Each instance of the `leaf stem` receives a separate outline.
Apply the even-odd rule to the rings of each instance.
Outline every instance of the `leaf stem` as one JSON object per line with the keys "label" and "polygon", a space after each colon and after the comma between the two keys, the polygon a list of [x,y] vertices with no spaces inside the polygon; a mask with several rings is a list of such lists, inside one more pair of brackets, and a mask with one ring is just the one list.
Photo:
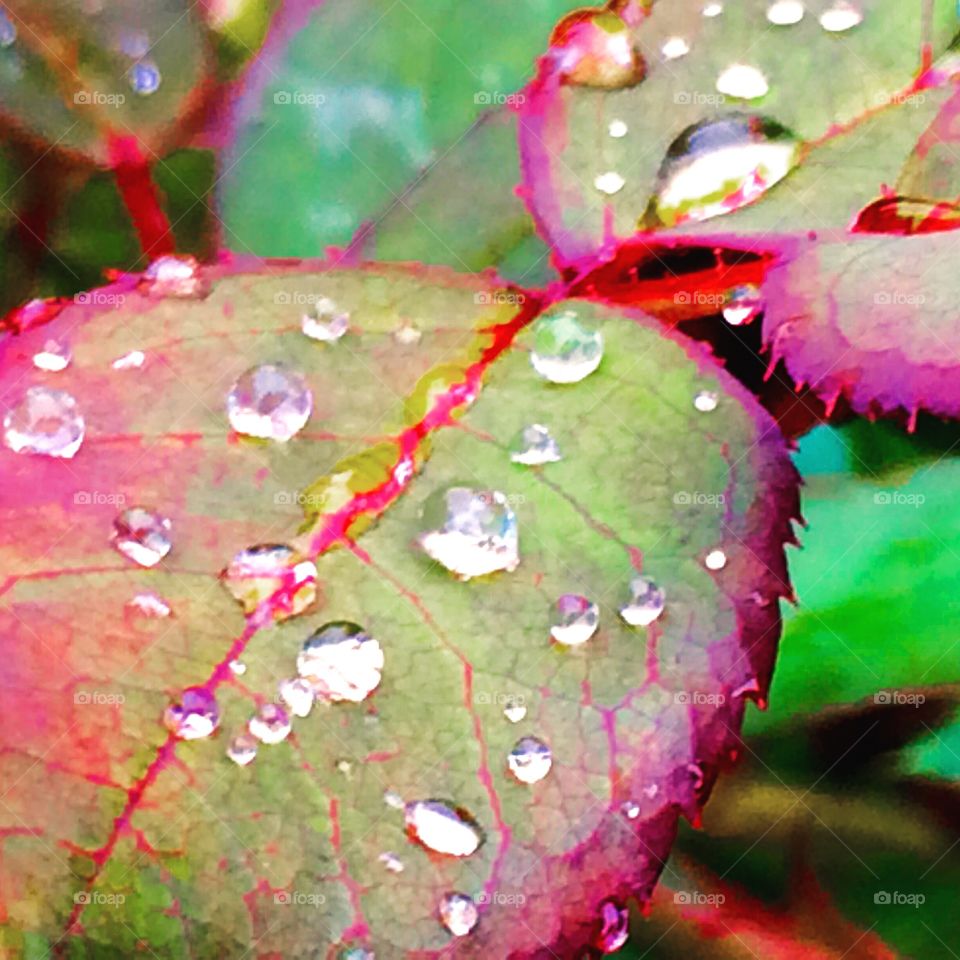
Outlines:
{"label": "leaf stem", "polygon": [[160,201],[160,194],[153,180],[149,162],[142,152],[135,139],[131,137],[113,137],[109,145],[111,164],[122,198],[137,234],[144,255],[150,260],[175,252],[175,245],[170,225]]}

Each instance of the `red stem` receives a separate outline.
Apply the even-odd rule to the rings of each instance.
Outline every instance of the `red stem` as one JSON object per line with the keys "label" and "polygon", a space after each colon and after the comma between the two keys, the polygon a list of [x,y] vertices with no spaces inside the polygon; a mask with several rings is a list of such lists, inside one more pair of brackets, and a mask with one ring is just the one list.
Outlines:
{"label": "red stem", "polygon": [[149,260],[175,252],[175,245],[169,222],[160,202],[160,194],[152,178],[149,162],[143,155],[135,139],[128,137],[113,137],[109,146],[111,163],[121,195],[138,236],[142,251]]}

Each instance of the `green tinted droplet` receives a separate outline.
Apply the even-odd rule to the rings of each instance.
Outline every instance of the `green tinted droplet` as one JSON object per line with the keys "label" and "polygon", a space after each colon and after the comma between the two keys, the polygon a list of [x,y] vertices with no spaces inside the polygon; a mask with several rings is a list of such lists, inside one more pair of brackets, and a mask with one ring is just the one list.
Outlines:
{"label": "green tinted droplet", "polygon": [[568,306],[558,305],[540,317],[534,329],[534,342],[530,357],[534,369],[544,379],[557,384],[577,383],[596,370],[603,356],[603,339],[599,331],[591,330],[580,323],[576,310]]}

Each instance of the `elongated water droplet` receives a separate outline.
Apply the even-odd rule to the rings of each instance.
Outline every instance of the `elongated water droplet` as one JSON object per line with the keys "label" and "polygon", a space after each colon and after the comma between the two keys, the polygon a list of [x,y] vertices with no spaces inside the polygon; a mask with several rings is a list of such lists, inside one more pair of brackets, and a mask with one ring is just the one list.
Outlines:
{"label": "elongated water droplet", "polygon": [[552,754],[548,745],[536,737],[528,736],[520,739],[511,751],[508,757],[508,768],[515,778],[522,783],[527,784],[537,783],[546,777],[552,767]]}
{"label": "elongated water droplet", "polygon": [[210,736],[219,724],[219,710],[215,697],[203,687],[192,687],[184,690],[180,702],[169,705],[164,713],[164,722],[168,729],[180,739],[189,740],[204,738]]}
{"label": "elongated water droplet", "polygon": [[344,621],[335,621],[322,626],[306,640],[297,660],[298,674],[310,683],[317,698],[335,702],[344,701],[363,702],[379,685],[384,664],[384,654],[378,641],[359,625]]}
{"label": "elongated water droplet", "polygon": [[258,749],[258,740],[248,734],[240,734],[232,738],[226,749],[226,756],[239,766],[245,766],[251,763],[256,757]]}
{"label": "elongated water droplet", "polygon": [[677,59],[684,56],[689,53],[690,49],[688,42],[683,37],[671,37],[662,44],[661,53],[665,60],[670,60]]}
{"label": "elongated water droplet", "polygon": [[628,132],[628,125],[622,120],[617,119],[610,122],[608,129],[609,136],[613,138],[618,139],[625,137]]}
{"label": "elongated water droplet", "polygon": [[569,646],[581,645],[591,639],[599,625],[599,606],[586,597],[573,594],[564,594],[556,601],[556,614],[550,630],[552,638],[559,643]]}
{"label": "elongated water droplet", "polygon": [[764,303],[759,288],[752,284],[746,284],[735,288],[730,292],[727,302],[722,311],[723,316],[727,323],[733,326],[743,325],[752,322],[763,311]]}
{"label": "elongated water droplet", "polygon": [[0,48],[6,48],[11,46],[17,40],[17,28],[4,9],[0,9]]}
{"label": "elongated water droplet", "polygon": [[468,935],[475,927],[479,918],[478,910],[472,898],[465,894],[457,893],[447,893],[442,897],[439,907],[439,911],[442,924],[454,937],[462,937]]}
{"label": "elongated water droplet", "polygon": [[511,446],[511,460],[517,463],[532,466],[561,461],[562,457],[559,446],[545,425],[538,424],[532,424],[524,427]]}
{"label": "elongated water droplet", "polygon": [[519,563],[518,530],[517,519],[504,494],[494,490],[482,491],[460,486],[437,490],[426,499],[422,512],[424,528],[417,541],[427,555],[463,580],[486,575],[501,570],[514,571]]}
{"label": "elongated water droplet", "polygon": [[5,445],[17,453],[68,459],[72,458],[81,447],[85,433],[85,423],[75,399],[65,391],[38,386],[27,388],[20,401],[5,414],[3,421],[3,437]]}
{"label": "elongated water droplet", "polygon": [[694,406],[697,411],[705,413],[713,412],[717,408],[719,401],[719,394],[714,391],[704,390],[698,392],[694,397]]}
{"label": "elongated water droplet", "polygon": [[286,443],[306,425],[312,411],[313,397],[305,379],[301,374],[280,364],[264,364],[248,370],[237,379],[227,396],[227,414],[232,428],[238,433],[253,437]]}
{"label": "elongated water droplet", "polygon": [[138,369],[142,367],[147,356],[141,350],[134,350],[114,360],[110,366],[115,370],[121,370]]}
{"label": "elongated water droplet", "polygon": [[860,24],[863,19],[863,13],[858,7],[851,3],[840,1],[823,12],[820,17],[820,24],[824,30],[835,33],[844,32]]}
{"label": "elongated water droplet", "polygon": [[707,554],[704,560],[704,564],[708,570],[714,571],[718,571],[722,569],[726,566],[727,560],[726,554],[721,549],[714,549]]}
{"label": "elongated water droplet", "polygon": [[608,89],[618,89],[638,84],[645,76],[645,64],[635,44],[630,26],[614,11],[578,10],[563,18],[556,26],[551,37],[550,50],[559,71],[566,81],[571,84]]}
{"label": "elongated water droplet", "polygon": [[154,62],[150,60],[140,60],[132,65],[128,73],[128,80],[133,91],[139,95],[146,96],[154,93],[159,88],[161,81],[160,71]]}
{"label": "elongated water droplet", "polygon": [[149,296],[160,298],[196,298],[204,296],[208,289],[208,285],[195,258],[191,256],[164,255],[154,260],[145,271],[139,288]]}
{"label": "elongated water droplet", "polygon": [[394,809],[404,809],[406,805],[401,796],[394,791],[388,790],[384,792],[383,798],[385,803],[390,807]]}
{"label": "elongated water droplet", "polygon": [[688,221],[701,221],[730,212],[757,200],[796,166],[799,157],[800,141],[782,125],[762,116],[732,113],[720,118],[695,124],[683,131],[670,147],[658,174],[657,187],[646,218],[653,224],[671,226]]}
{"label": "elongated water droplet", "polygon": [[165,599],[153,592],[142,592],[135,595],[126,605],[128,609],[144,617],[152,619],[162,619],[171,615],[171,608]]}
{"label": "elongated water droplet", "polygon": [[395,873],[399,873],[404,870],[404,866],[401,860],[393,853],[388,851],[380,854],[378,859],[388,871]]}
{"label": "elongated water droplet", "polygon": [[579,322],[576,310],[560,307],[549,311],[539,318],[534,329],[534,342],[530,357],[535,371],[544,379],[556,384],[567,384],[579,382],[598,368],[603,356],[603,338],[599,331],[589,330]]}
{"label": "elongated water droplet", "polygon": [[665,591],[661,588],[649,577],[639,576],[630,581],[629,589],[630,595],[626,604],[620,608],[620,615],[625,622],[632,626],[647,626],[659,618],[665,607]]}
{"label": "elongated water droplet", "polygon": [[522,697],[511,695],[505,699],[503,713],[504,717],[511,723],[517,723],[523,720],[527,714],[527,708]]}
{"label": "elongated water droplet", "polygon": [[768,82],[762,72],[755,67],[745,64],[733,64],[725,69],[716,80],[716,88],[718,92],[732,98],[751,100],[763,97],[769,90]]}
{"label": "elongated water droplet", "polygon": [[767,18],[770,23],[781,26],[793,25],[801,21],[805,13],[805,9],[802,0],[777,0],[771,3],[767,10]]}
{"label": "elongated water droplet", "polygon": [[627,909],[616,901],[612,900],[605,900],[600,907],[600,929],[595,940],[595,946],[605,954],[614,953],[622,948],[627,941],[629,933],[629,914]]}
{"label": "elongated water droplet", "polygon": [[626,182],[624,178],[616,171],[609,171],[595,176],[594,185],[597,190],[607,195],[613,195],[619,192],[624,186]]}
{"label": "elongated water droplet", "polygon": [[335,342],[344,336],[349,329],[350,321],[349,312],[341,309],[331,298],[321,297],[301,316],[301,328],[303,333],[310,338],[322,342]]}
{"label": "elongated water droplet", "polygon": [[58,372],[64,370],[70,363],[72,359],[72,353],[68,342],[49,338],[44,344],[42,349],[33,355],[32,361],[36,368],[49,372]]}
{"label": "elongated water droplet", "polygon": [[221,575],[223,583],[234,598],[240,602],[246,614],[251,614],[266,600],[283,590],[273,616],[278,620],[297,615],[309,608],[316,600],[317,569],[315,564],[284,544],[266,544],[248,548],[238,553]]}
{"label": "elongated water droplet", "polygon": [[405,818],[408,835],[426,848],[438,853],[461,857],[469,856],[477,850],[484,840],[484,836],[479,826],[469,813],[453,804],[442,800],[424,800],[408,803],[405,809]]}
{"label": "elongated water droplet", "polygon": [[259,707],[256,713],[248,722],[248,730],[250,734],[261,742],[270,745],[277,744],[286,739],[291,730],[291,723],[289,715],[285,709],[277,704],[271,703],[265,703]]}
{"label": "elongated water droplet", "polygon": [[302,678],[291,678],[281,682],[279,686],[279,695],[292,714],[300,718],[308,716],[312,709],[315,697],[312,685],[306,680]]}
{"label": "elongated water droplet", "polygon": [[139,506],[123,510],[114,520],[111,542],[115,549],[132,561],[143,567],[153,567],[168,554],[172,546],[171,534],[172,524],[170,519],[152,510]]}

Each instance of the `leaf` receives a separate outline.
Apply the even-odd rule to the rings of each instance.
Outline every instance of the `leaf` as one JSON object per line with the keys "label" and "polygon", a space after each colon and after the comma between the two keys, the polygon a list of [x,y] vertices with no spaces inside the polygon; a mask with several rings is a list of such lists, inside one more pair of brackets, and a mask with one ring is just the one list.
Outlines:
{"label": "leaf", "polygon": [[[768,684],[787,576],[782,549],[796,511],[796,479],[779,433],[749,395],[698,350],[647,320],[581,302],[571,305],[607,342],[599,369],[577,386],[546,385],[531,370],[529,322],[542,306],[535,295],[497,290],[438,269],[283,267],[242,262],[204,272],[212,288],[204,300],[150,298],[133,277],[93,292],[45,325],[5,340],[0,391],[7,403],[41,381],[73,392],[86,415],[88,435],[74,459],[48,459],[0,451],[6,483],[0,671],[7,718],[0,741],[0,776],[7,788],[0,818],[4,947],[43,952],[67,936],[67,950],[128,955],[142,948],[195,957],[326,955],[335,944],[369,941],[378,956],[539,956],[545,943],[562,956],[595,936],[599,905],[606,896],[648,895],[669,849],[680,808],[694,817],[739,729],[746,691]],[[281,746],[264,746],[250,767],[237,767],[224,756],[224,743],[290,674],[304,639],[323,623],[346,619],[364,624],[386,654],[381,684],[368,703],[318,704]],[[502,492],[518,518],[521,561],[517,570],[460,583],[413,547],[425,499],[451,482]],[[223,396],[238,372],[263,361],[285,361],[305,370],[315,394],[314,422],[286,445],[241,439],[227,431]],[[304,508],[311,518],[296,541],[318,560],[317,608],[269,626],[290,594],[278,589],[245,620],[216,575],[240,548],[294,537]],[[408,800],[447,798],[471,812],[487,838],[472,857],[432,856],[405,838],[403,815],[383,802],[387,789]],[[107,537],[119,506],[149,504],[172,518],[173,550],[154,569],[141,569],[111,549]],[[204,684],[216,692],[223,721],[216,736],[183,743],[165,734],[159,717],[184,689]],[[547,640],[553,602],[569,591],[587,593],[600,605],[600,629],[586,647],[562,649]],[[639,566],[668,591],[664,615],[647,629],[627,628],[616,615]],[[298,331],[303,302],[322,294],[350,310],[352,329],[336,344],[311,343]],[[565,458],[537,470],[510,461],[511,435],[534,416],[549,422]],[[506,756],[523,734],[541,736],[552,747],[553,768],[539,784],[518,784],[506,770]],[[482,916],[474,934],[453,944],[437,918],[439,898],[453,889],[478,898]],[[59,374],[43,374],[29,365],[34,351],[58,335],[72,339],[74,363]],[[166,598],[171,617],[147,619],[127,606],[144,589]],[[526,719],[514,726],[502,714],[507,696],[525,697]],[[135,349],[146,354],[141,369],[112,370],[110,361]],[[692,397],[702,389],[717,391],[716,410],[698,413]],[[378,858],[389,851],[401,859],[403,873],[390,872]],[[728,562],[711,572],[703,558],[719,547]],[[241,658],[247,670],[238,678],[228,664]]]}

